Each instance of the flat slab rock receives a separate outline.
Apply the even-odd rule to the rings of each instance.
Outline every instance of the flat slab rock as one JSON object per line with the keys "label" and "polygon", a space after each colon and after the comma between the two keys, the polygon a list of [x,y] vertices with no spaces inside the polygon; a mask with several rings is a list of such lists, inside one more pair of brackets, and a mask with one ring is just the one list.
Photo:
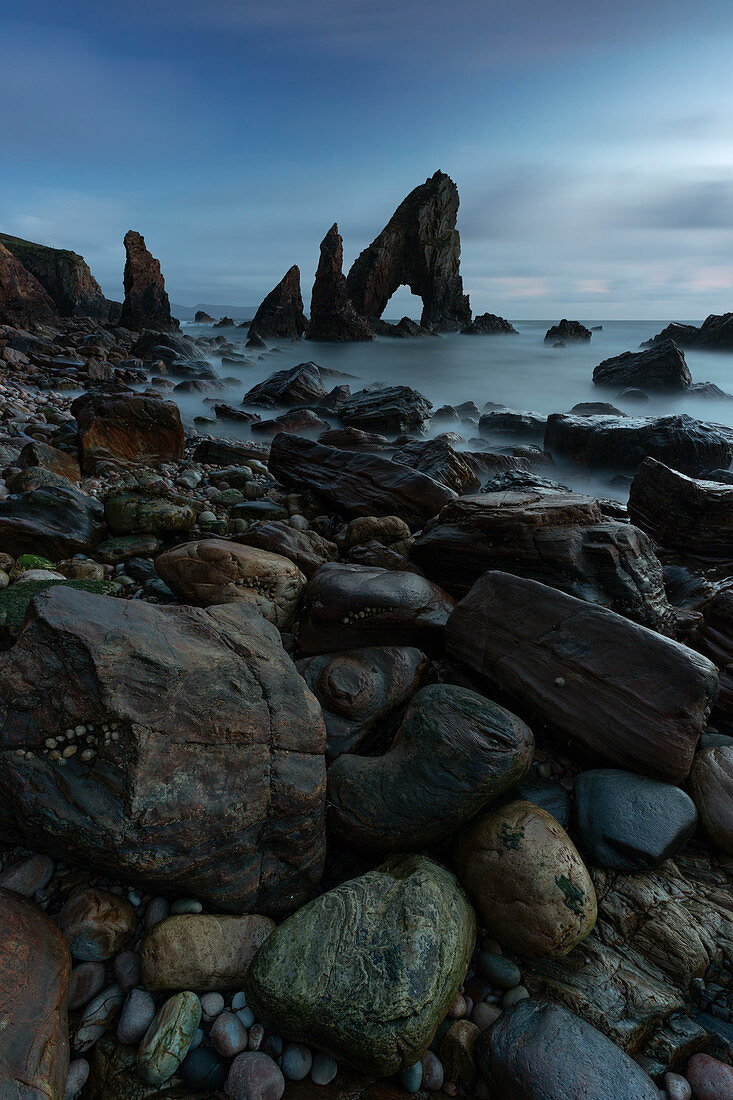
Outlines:
{"label": "flat slab rock", "polygon": [[447,653],[476,671],[486,682],[518,701],[524,710],[534,713],[599,756],[623,768],[676,783],[688,775],[695,749],[718,690],[718,675],[714,665],[695,651],[602,608],[579,600],[537,582],[497,572],[487,572],[453,611],[446,628]]}
{"label": "flat slab rock", "polygon": [[691,478],[652,458],[647,458],[640,466],[631,485],[628,504],[630,517],[634,523],[648,533],[663,547],[699,554],[731,558],[733,554],[733,486],[712,480]]}
{"label": "flat slab rock", "polygon": [[[0,661],[0,802],[0,834],[157,891],[179,892],[228,910],[282,913],[301,903],[320,878],[324,853],[325,733],[320,707],[282,648],[277,629],[241,602],[205,610],[96,596],[58,586],[35,599],[16,645]],[[89,729],[68,761],[55,759],[45,742],[82,723]],[[117,737],[103,732],[102,724],[112,724]]]}

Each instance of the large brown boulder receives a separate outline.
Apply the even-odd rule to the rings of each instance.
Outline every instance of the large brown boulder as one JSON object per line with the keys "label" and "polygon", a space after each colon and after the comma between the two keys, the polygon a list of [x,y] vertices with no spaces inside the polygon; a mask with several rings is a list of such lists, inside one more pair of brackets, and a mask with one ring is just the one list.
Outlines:
{"label": "large brown boulder", "polygon": [[284,629],[291,625],[306,579],[294,563],[281,555],[221,539],[208,539],[182,544],[156,558],[156,570],[164,582],[186,602],[203,607],[245,601],[278,627]]}
{"label": "large brown boulder", "polygon": [[100,287],[82,256],[68,250],[49,247],[5,234],[0,234],[0,244],[6,247],[38,281],[50,297],[62,317],[87,318],[103,322],[108,320],[111,304],[104,296]]}
{"label": "large brown boulder", "polygon": [[464,496],[446,506],[435,520],[428,524],[411,548],[410,556],[431,579],[441,584],[454,595],[462,596],[483,573],[492,568],[537,580],[585,600],[597,603],[670,636],[676,631],[676,617],[666,598],[662,568],[649,537],[631,525],[605,518],[597,500],[571,492],[521,489]]}
{"label": "large brown boulder", "polygon": [[4,1100],[64,1100],[69,1058],[67,999],[71,960],[65,941],[58,929],[34,903],[11,891],[0,889],[0,1011],[2,1015],[0,1030],[0,1094]]}
{"label": "large brown boulder", "polygon": [[311,298],[311,318],[307,336],[313,340],[339,342],[373,340],[374,334],[367,321],[357,313],[349,297],[343,272],[343,242],[335,222],[320,245],[320,257]]}
{"label": "large brown boulder", "polygon": [[297,265],[293,265],[278,284],[265,298],[258,308],[249,328],[249,335],[256,333],[261,339],[299,339],[303,334],[307,324],[303,309],[303,303],[300,286],[300,271]]}
{"label": "large brown boulder", "polygon": [[[208,610],[113,599],[57,587],[35,599],[16,645],[0,662],[0,745],[5,763],[0,776],[0,833],[21,838],[25,843],[157,892],[189,894],[229,911],[286,912],[301,903],[320,878],[324,851],[325,732],[319,706],[283,650],[277,629],[241,602]],[[63,730],[85,724],[85,734],[66,739]]]}
{"label": "large brown boulder", "polygon": [[125,293],[119,324],[134,331],[148,329],[164,332],[179,330],[179,322],[171,316],[170,305],[159,261],[153,257],[147,248],[143,237],[137,231],[129,230],[124,239],[126,258],[124,273],[124,287]]}
{"label": "large brown boulder", "polygon": [[606,609],[582,601],[540,583],[498,572],[487,572],[456,607],[446,626],[446,648],[450,655],[468,665],[488,683],[595,754],[623,768],[678,783],[689,773],[695,748],[717,694],[718,674],[711,662],[694,651]]}
{"label": "large brown boulder", "polygon": [[15,326],[25,326],[37,324],[51,325],[58,320],[58,315],[52,300],[41,284],[4,245],[0,242],[0,323]]}
{"label": "large brown boulder", "polygon": [[640,466],[630,487],[628,507],[630,517],[636,525],[646,531],[665,548],[729,558],[733,555],[733,486],[715,481],[689,477],[652,458],[647,458]]}
{"label": "large brown boulder", "polygon": [[359,315],[370,318],[380,318],[391,296],[400,285],[405,284],[424,301],[420,325],[426,328],[456,331],[471,323],[471,313],[468,296],[464,295],[460,269],[460,238],[456,225],[459,197],[456,185],[445,173],[438,171],[404,199],[384,229],[355,261],[347,277],[347,293]]}
{"label": "large brown boulder", "polygon": [[411,528],[418,528],[456,496],[453,491],[424,474],[376,455],[341,450],[282,432],[273,439],[268,464],[270,471],[281,484],[300,491],[309,490],[330,507],[348,517],[400,515]]}
{"label": "large brown boulder", "polygon": [[310,655],[372,645],[399,645],[414,646],[431,655],[442,651],[445,625],[455,602],[436,585],[413,572],[393,571],[373,566],[329,563],[321,567],[308,583],[305,593],[305,609],[298,637],[299,647],[304,654]]}
{"label": "large brown boulder", "polygon": [[139,394],[91,393],[79,397],[72,405],[72,411],[77,420],[79,456],[84,472],[92,472],[100,461],[119,461],[150,466],[181,458],[184,452],[185,438],[179,410],[175,403]]}

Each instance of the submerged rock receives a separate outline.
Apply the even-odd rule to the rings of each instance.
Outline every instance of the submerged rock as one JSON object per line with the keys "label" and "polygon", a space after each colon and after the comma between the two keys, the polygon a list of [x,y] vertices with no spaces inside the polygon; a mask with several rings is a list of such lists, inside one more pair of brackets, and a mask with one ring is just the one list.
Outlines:
{"label": "submerged rock", "polygon": [[303,310],[303,302],[300,287],[300,271],[297,265],[293,265],[278,284],[265,298],[258,308],[249,328],[249,335],[256,333],[262,339],[299,339],[305,331],[307,322]]}
{"label": "submerged rock", "polygon": [[687,389],[692,381],[684,354],[671,339],[654,345],[651,349],[635,353],[629,352],[605,360],[595,367],[593,374],[593,383],[600,386],[636,386],[646,390],[679,391]]}
{"label": "submerged rock", "polygon": [[475,335],[506,334],[518,334],[517,331],[509,321],[499,316],[489,313],[485,313],[480,315],[475,316],[471,322],[461,329],[462,334]]}
{"label": "submerged rock", "polygon": [[309,339],[321,341],[351,342],[355,341],[374,340],[374,334],[367,320],[359,315],[349,297],[343,272],[343,242],[335,222],[320,245],[320,257],[311,298],[311,317],[308,333]]}
{"label": "submerged rock", "polygon": [[639,467],[630,488],[628,508],[631,520],[648,533],[665,548],[730,559],[733,554],[733,486],[704,478],[694,479],[652,458],[646,458]]}
{"label": "submerged rock", "polygon": [[556,341],[573,342],[590,342],[592,337],[592,331],[577,321],[571,321],[563,318],[559,323],[547,330],[544,339],[544,343],[555,343]]}
{"label": "submerged rock", "polygon": [[170,305],[159,261],[154,258],[146,247],[144,238],[137,231],[129,230],[124,239],[126,258],[124,273],[124,287],[125,293],[119,324],[134,331],[148,329],[164,332],[178,330],[179,322],[171,316]]}

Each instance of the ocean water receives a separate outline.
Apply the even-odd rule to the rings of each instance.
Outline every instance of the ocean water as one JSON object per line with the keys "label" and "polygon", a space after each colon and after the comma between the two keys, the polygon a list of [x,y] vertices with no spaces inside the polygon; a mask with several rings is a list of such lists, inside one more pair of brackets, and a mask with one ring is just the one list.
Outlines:
{"label": "ocean water", "polygon": [[[224,392],[208,395],[173,394],[190,426],[195,415],[213,415],[206,397],[238,406],[246,390],[275,371],[307,360],[353,376],[347,380],[353,391],[374,382],[408,385],[423,393],[436,407],[473,400],[481,410],[487,401],[542,414],[569,411],[577,402],[608,401],[630,415],[664,415],[683,411],[696,418],[733,427],[733,400],[653,393],[644,403],[620,401],[618,390],[595,387],[592,381],[593,368],[602,360],[625,351],[633,351],[666,325],[661,321],[584,321],[588,326],[603,325],[588,344],[570,344],[560,349],[542,343],[551,320],[514,321],[519,335],[471,336],[452,334],[416,339],[381,338],[369,344],[325,344],[307,341],[279,341],[268,344],[267,352],[245,349],[254,361],[252,365],[222,366],[217,358],[210,360],[221,375],[234,379]],[[733,394],[733,353],[689,350],[686,357],[694,382],[712,381],[725,391]],[[625,499],[626,489],[612,486],[612,471],[589,474],[578,470],[558,470],[557,475],[577,488]],[[246,342],[246,329],[212,330],[211,325],[182,324],[182,331],[191,335],[223,335],[234,344]],[[248,426],[227,421],[207,430],[212,434],[230,437],[247,437]],[[441,424],[432,426],[433,434],[452,429],[467,437],[464,446],[470,447],[471,427]],[[503,435],[491,441],[506,445],[519,440]],[[201,435],[207,433],[206,427],[196,426]]]}

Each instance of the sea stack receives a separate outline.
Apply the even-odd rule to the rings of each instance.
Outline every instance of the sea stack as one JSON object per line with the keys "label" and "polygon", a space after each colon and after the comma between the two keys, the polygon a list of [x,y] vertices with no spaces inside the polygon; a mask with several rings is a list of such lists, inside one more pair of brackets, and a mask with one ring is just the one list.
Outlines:
{"label": "sea stack", "polygon": [[311,319],[308,334],[311,340],[342,342],[374,340],[374,334],[367,321],[357,313],[347,291],[346,278],[343,274],[343,241],[335,222],[320,244],[320,258],[312,293],[311,306]]}
{"label": "sea stack", "polygon": [[178,331],[179,323],[171,314],[169,300],[159,262],[149,251],[141,234],[129,229],[124,238],[126,257],[124,276],[124,286],[125,294],[119,324],[134,331],[146,329],[157,331]]}

